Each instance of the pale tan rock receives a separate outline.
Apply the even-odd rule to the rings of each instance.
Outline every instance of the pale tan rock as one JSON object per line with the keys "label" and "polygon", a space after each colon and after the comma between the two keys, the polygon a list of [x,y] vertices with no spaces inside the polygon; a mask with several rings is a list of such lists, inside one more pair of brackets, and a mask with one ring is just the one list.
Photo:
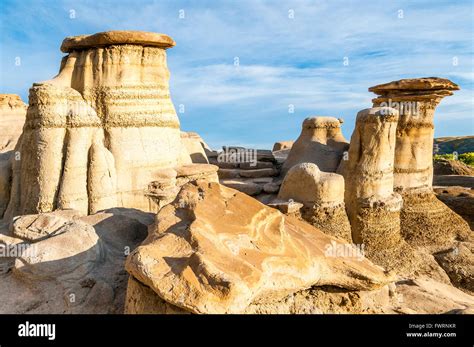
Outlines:
{"label": "pale tan rock", "polygon": [[55,236],[66,231],[71,222],[71,220],[56,214],[41,214],[39,215],[25,215],[14,219],[11,224],[10,228],[14,236],[29,241],[36,241],[48,238],[49,237]]}
{"label": "pale tan rock", "polygon": [[466,222],[442,203],[437,200],[432,192],[433,170],[433,161],[434,115],[436,107],[444,97],[452,95],[454,90],[459,90],[458,85],[446,79],[432,77],[428,78],[404,79],[372,87],[368,89],[378,95],[373,101],[374,106],[390,106],[396,108],[400,114],[396,134],[396,145],[394,167],[394,189],[403,196],[403,207],[401,213],[401,223],[403,236],[412,243],[418,245],[431,245],[443,247],[449,246],[455,238],[461,238],[466,237],[470,230]]}
{"label": "pale tan rock", "polygon": [[[84,216],[74,210],[67,210],[33,216],[21,216],[16,221],[16,230],[23,233],[22,239],[15,235],[9,237],[0,226],[0,243],[12,250],[19,249],[13,259],[0,257],[0,269],[12,270],[2,273],[0,284],[0,313],[55,313],[59,314],[70,313],[123,313],[126,285],[128,276],[124,268],[125,256],[139,244],[147,236],[147,226],[153,223],[154,215],[132,209],[116,208],[92,215]],[[55,232],[59,228],[62,232]]]}
{"label": "pale tan rock", "polygon": [[268,206],[273,207],[279,210],[283,213],[289,215],[294,215],[299,213],[301,209],[304,205],[301,203],[289,200],[290,201],[284,201],[276,199],[276,200],[268,204]]}
{"label": "pale tan rock", "polygon": [[397,134],[395,160],[395,179],[394,186],[397,191],[420,190],[432,188],[432,161],[434,130],[433,122],[435,109],[441,100],[446,96],[452,95],[454,90],[459,90],[458,86],[447,79],[433,78],[421,78],[417,79],[404,79],[372,87],[368,90],[379,95],[373,100],[374,106],[387,106],[397,109],[400,113],[397,129]]}
{"label": "pale tan rock", "polygon": [[[297,292],[291,294],[280,300],[264,299],[261,301],[249,305],[243,313],[248,314],[340,314],[352,313],[352,314],[393,312],[389,311],[390,301],[387,285],[379,289],[370,291],[344,291],[337,288],[326,287],[326,288],[315,287]],[[190,312],[169,303],[165,301],[160,297],[151,289],[131,277],[128,284],[126,301],[126,313],[133,314],[190,314]]]}
{"label": "pale tan rock", "polygon": [[286,149],[291,149],[294,143],[295,142],[290,140],[288,141],[280,141],[275,143],[273,147],[272,151],[278,151]]}
{"label": "pale tan rock", "polygon": [[329,173],[320,171],[317,165],[313,163],[302,163],[294,166],[287,173],[281,185],[278,195],[278,199],[283,201],[292,200],[303,203],[304,207],[301,210],[301,216],[307,221],[324,232],[330,235],[342,238],[350,242],[352,240],[350,225],[345,211],[344,198],[344,177],[335,173]]}
{"label": "pale tan rock", "polygon": [[382,269],[363,259],[333,257],[325,253],[329,245],[337,245],[339,241],[323,234],[314,227],[290,217],[286,217],[276,210],[266,206],[246,195],[218,184],[198,181],[194,184],[185,185],[175,201],[161,209],[156,220],[156,228],[142,245],[127,258],[126,268],[135,279],[149,287],[168,303],[194,313],[242,313],[250,305],[261,300],[276,300],[296,291],[316,285],[333,285],[355,290],[380,288],[391,280]]}
{"label": "pale tan rock", "polygon": [[225,179],[240,178],[240,170],[238,169],[224,169],[220,168],[218,171],[219,180],[220,179]]}
{"label": "pale tan rock", "polygon": [[21,135],[25,119],[27,107],[18,95],[12,94],[0,94],[0,153],[12,150],[14,149],[18,139]]}
{"label": "pale tan rock", "polygon": [[230,188],[235,189],[239,191],[248,195],[253,196],[260,194],[263,190],[264,184],[255,183],[250,180],[241,179],[235,178],[237,179],[222,179],[221,178],[220,183]]}
{"label": "pale tan rock", "polygon": [[162,34],[139,32],[114,31],[64,39],[62,50],[70,53],[63,59],[58,76],[51,80],[34,84],[30,91],[30,103],[23,135],[18,145],[22,160],[12,164],[12,191],[9,204],[5,217],[10,218],[17,215],[51,211],[57,208],[71,208],[90,213],[107,208],[119,206],[151,210],[156,208],[145,193],[157,170],[192,163],[181,139],[178,119],[169,95],[169,72],[167,68],[165,49],[175,44],[170,38]]}
{"label": "pale tan rock", "polygon": [[207,144],[204,141],[197,133],[193,132],[185,132],[181,131],[181,139],[185,147],[187,152],[191,159],[192,163],[200,163],[209,164],[209,161],[207,157],[206,152],[211,150]]}
{"label": "pale tan rock", "polygon": [[11,189],[10,182],[12,178],[12,160],[17,159],[19,154],[13,151],[21,134],[25,120],[27,105],[25,105],[18,95],[10,94],[0,94],[0,219],[8,205]]}
{"label": "pale tan rock", "polygon": [[305,119],[302,125],[302,130],[300,135],[291,148],[287,158],[283,165],[282,170],[283,176],[292,166],[302,163],[313,163],[317,165],[321,171],[328,172],[335,172],[344,153],[348,147],[348,143],[342,134],[341,129],[341,121],[332,117],[311,117]]}
{"label": "pale tan rock", "polygon": [[446,284],[427,278],[420,278],[415,280],[401,281],[396,283],[396,298],[398,303],[394,304],[396,313],[432,314],[437,314],[448,313],[453,310],[469,310],[474,308],[474,297],[463,292],[458,289]]}
{"label": "pale tan rock", "polygon": [[152,198],[157,207],[155,211],[159,211],[161,208],[174,200],[179,192],[180,188],[187,183],[199,180],[204,180],[208,182],[218,182],[218,178],[217,173],[218,167],[210,164],[191,164],[180,166],[174,169],[163,169],[158,171],[155,176],[153,181],[149,184],[146,195]]}
{"label": "pale tan rock", "polygon": [[99,142],[95,142],[89,150],[90,163],[89,161],[88,183],[89,187],[88,201],[89,203],[89,213],[93,213],[118,205],[116,193],[117,191],[117,177],[115,167],[115,161],[113,155]]}
{"label": "pale tan rock", "polygon": [[200,180],[204,180],[210,182],[218,182],[218,177],[217,172],[219,168],[217,166],[210,164],[190,164],[188,165],[183,165],[175,168],[177,175],[177,185],[180,187],[184,185],[189,182]]}
{"label": "pale tan rock", "polygon": [[54,234],[31,245],[31,252],[26,252],[16,259],[14,271],[16,275],[31,281],[54,279],[60,276],[68,276],[74,275],[79,277],[83,277],[89,273],[98,262],[102,261],[105,255],[101,246],[99,243],[99,239],[93,227],[85,223],[76,221],[64,225],[63,230]]}
{"label": "pale tan rock", "polygon": [[99,143],[103,146],[103,134],[100,128],[101,121],[93,109],[86,104],[79,93],[72,88],[64,87],[59,88],[50,84],[45,84],[33,87],[30,91],[30,103],[23,133],[16,149],[20,154],[20,160],[14,160],[12,169],[13,173],[11,196],[5,217],[9,218],[18,215],[40,212],[48,212],[57,208],[74,209],[88,214],[89,208],[88,174],[89,170],[89,150],[93,143]]}
{"label": "pale tan rock", "polygon": [[399,194],[393,192],[393,166],[396,138],[395,136],[398,118],[398,110],[386,107],[377,107],[360,111],[357,115],[355,128],[351,138],[348,160],[341,163],[340,171],[345,178],[346,185],[345,194],[346,207],[352,230],[352,239],[357,244],[364,244],[368,257],[376,263],[389,269],[393,269],[400,272],[411,271],[415,257],[413,251],[401,237],[400,224],[400,212],[402,200]]}

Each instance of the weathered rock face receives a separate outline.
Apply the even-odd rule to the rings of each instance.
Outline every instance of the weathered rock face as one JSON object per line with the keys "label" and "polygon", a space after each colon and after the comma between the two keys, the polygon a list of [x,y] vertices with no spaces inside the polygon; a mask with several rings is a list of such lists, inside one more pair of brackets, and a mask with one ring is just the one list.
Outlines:
{"label": "weathered rock face", "polygon": [[[156,225],[145,242],[127,258],[126,268],[135,280],[148,287],[168,303],[193,313],[232,313],[245,312],[249,305],[275,300],[302,289],[317,285],[333,285],[349,289],[376,289],[391,281],[381,269],[362,257],[340,257],[338,252],[328,252],[328,248],[353,247],[324,234],[317,229],[294,218],[286,217],[278,211],[262,204],[247,195],[215,183],[199,181],[184,186],[174,202],[162,208],[156,218]],[[131,304],[135,307],[141,307],[141,290],[130,290],[127,299],[127,305]],[[134,308],[125,312],[137,312]]]}
{"label": "weathered rock face", "polygon": [[[251,304],[244,313],[255,314],[362,314],[447,314],[472,314],[474,310],[474,298],[467,294],[449,285],[425,278],[411,281],[404,280],[377,290],[367,291],[348,291],[333,287],[314,287],[291,294],[282,299],[265,305]],[[189,314],[189,312],[165,301],[152,290],[131,277],[127,289],[127,313],[156,314]]]}
{"label": "weathered rock face", "polygon": [[8,94],[0,94],[0,219],[3,214],[7,206],[10,196],[10,192],[11,188],[10,183],[12,176],[12,161],[15,157],[14,149],[21,134],[25,120],[27,106],[22,101],[18,95]]}
{"label": "weathered rock face", "polygon": [[[116,183],[113,158],[109,151],[104,146],[104,134],[101,127],[101,121],[94,110],[85,104],[79,92],[69,87],[58,87],[52,84],[41,84],[30,89],[30,103],[22,136],[16,149],[20,154],[20,160],[13,160],[13,178],[10,202],[5,215],[8,218],[18,215],[52,211],[57,208],[67,209],[71,208],[85,213],[98,210],[102,205],[102,198],[111,198],[116,205],[115,195],[110,197],[105,190]],[[115,194],[115,189],[111,188],[111,193]],[[106,159],[98,158],[105,155]]]}
{"label": "weathered rock face", "polygon": [[211,164],[190,164],[188,165],[183,165],[175,169],[164,169],[159,171],[154,181],[149,184],[146,194],[149,197],[155,202],[157,207],[156,212],[164,206],[172,202],[178,194],[182,186],[190,182],[201,180],[218,183],[219,181],[217,173],[218,167]]}
{"label": "weathered rock face", "polygon": [[458,86],[448,79],[433,78],[405,79],[371,87],[369,90],[379,95],[373,101],[374,106],[388,106],[399,110],[399,118],[396,134],[396,143],[394,167],[394,189],[403,196],[403,206],[401,214],[402,232],[407,239],[415,243],[438,244],[445,244],[451,242],[455,237],[469,232],[467,224],[458,216],[435,198],[432,191],[433,171],[433,150],[434,128],[433,120],[436,107],[445,96],[452,95],[454,90],[459,90]]}
{"label": "weathered rock face", "polygon": [[315,163],[321,171],[328,172],[336,172],[344,152],[348,147],[348,143],[341,133],[341,120],[331,117],[312,117],[304,120],[301,134],[291,148],[290,152],[282,168],[283,176],[293,166],[300,163]]}
{"label": "weathered rock face", "polygon": [[278,151],[287,149],[291,149],[294,143],[295,142],[290,140],[288,141],[280,141],[275,143],[273,147],[272,151]]}
{"label": "weathered rock face", "polygon": [[456,286],[463,289],[470,294],[474,294],[474,242],[456,242],[453,248],[436,254],[435,255],[437,261],[446,272],[450,278],[451,282]]}
{"label": "weathered rock face", "polygon": [[324,232],[332,236],[339,237],[350,242],[352,241],[350,225],[345,211],[344,198],[344,180],[343,176],[333,173],[327,173],[320,171],[316,164],[310,163],[304,163],[293,166],[287,173],[280,188],[277,199],[285,201],[291,200],[302,203],[301,215],[307,221]]}
{"label": "weathered rock face", "polygon": [[10,94],[0,94],[0,153],[13,150],[21,134],[25,120],[27,105],[23,103],[23,102],[18,95]]}
{"label": "weathered rock face", "polygon": [[61,49],[69,54],[62,60],[60,72],[53,80],[34,84],[30,91],[30,102],[23,136],[17,147],[23,158],[14,164],[12,196],[6,216],[50,211],[59,208],[73,208],[86,213],[117,206],[139,208],[143,210],[151,210],[150,200],[143,194],[158,169],[175,167],[192,161],[183,152],[178,119],[169,95],[168,74],[165,49],[174,46],[173,40],[166,35],[140,32],[107,32],[88,36],[65,38]]}
{"label": "weathered rock face", "polygon": [[197,133],[191,132],[181,132],[181,139],[185,148],[187,152],[187,157],[190,157],[191,161],[194,163],[208,164],[209,162],[208,157],[207,159],[206,151],[212,151],[209,147],[204,141]]}
{"label": "weathered rock face", "polygon": [[340,171],[344,175],[346,184],[345,195],[346,206],[352,229],[352,238],[356,244],[364,244],[370,259],[391,269],[399,265],[401,248],[406,249],[407,246],[401,237],[400,228],[400,211],[402,203],[401,196],[393,191],[393,161],[395,149],[395,135],[398,118],[398,111],[387,107],[379,107],[360,111],[357,116],[355,129],[351,138],[348,160],[341,163]]}
{"label": "weathered rock face", "polygon": [[94,215],[86,216],[74,210],[57,211],[45,214],[20,216],[11,223],[9,232],[0,225],[0,242],[2,246],[2,256],[8,250],[7,256],[0,257],[0,313],[7,313],[123,313],[126,285],[128,276],[124,269],[125,256],[145,239],[147,232],[147,226],[153,222],[153,214],[132,209],[109,209]]}

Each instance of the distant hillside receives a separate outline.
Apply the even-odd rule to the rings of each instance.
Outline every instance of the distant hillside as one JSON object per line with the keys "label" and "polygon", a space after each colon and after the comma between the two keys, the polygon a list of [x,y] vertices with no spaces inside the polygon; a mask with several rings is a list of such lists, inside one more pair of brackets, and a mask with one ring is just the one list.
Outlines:
{"label": "distant hillside", "polygon": [[[461,154],[470,152],[474,152],[474,136],[455,136],[451,137],[442,137],[434,139],[435,148],[435,152],[438,154],[449,154],[455,152]],[[439,151],[436,151],[437,147]]]}

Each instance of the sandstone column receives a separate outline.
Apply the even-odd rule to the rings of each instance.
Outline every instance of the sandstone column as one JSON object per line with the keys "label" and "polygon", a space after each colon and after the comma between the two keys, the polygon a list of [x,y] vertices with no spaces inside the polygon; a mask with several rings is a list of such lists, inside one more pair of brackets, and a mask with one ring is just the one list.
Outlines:
{"label": "sandstone column", "polygon": [[29,213],[48,212],[58,208],[74,208],[89,214],[109,207],[128,207],[151,211],[156,207],[145,194],[150,182],[154,181],[159,170],[191,163],[180,137],[179,121],[169,95],[169,73],[166,62],[166,49],[175,45],[171,38],[163,34],[134,31],[111,31],[102,33],[65,38],[60,49],[69,54],[62,59],[59,75],[50,80],[34,84],[30,91],[30,100],[25,127],[18,147],[23,157],[13,165],[12,192],[6,217]]}
{"label": "sandstone column", "polygon": [[417,244],[424,243],[444,244],[458,235],[462,235],[469,231],[467,224],[457,215],[435,197],[432,191],[433,169],[433,150],[434,128],[433,120],[436,107],[444,97],[452,95],[454,90],[459,90],[458,86],[447,79],[435,78],[421,78],[417,79],[404,79],[372,87],[368,89],[378,95],[373,101],[374,106],[388,106],[399,110],[399,118],[396,134],[396,143],[394,167],[394,189],[403,196],[403,208],[401,214],[402,233],[406,239]]}
{"label": "sandstone column", "polygon": [[176,166],[183,150],[180,135],[180,124],[170,97],[169,86],[169,73],[166,60],[166,49],[173,47],[175,43],[168,35],[154,33],[114,31],[92,35],[66,38],[61,47],[61,51],[69,53],[65,66],[74,65],[74,69],[70,72],[65,67],[64,78],[68,80],[73,88],[79,91],[87,102],[92,104],[103,124],[107,146],[114,158],[117,177],[117,197],[119,206],[149,209],[149,200],[142,194],[154,177],[154,172],[159,169]]}
{"label": "sandstone column", "polygon": [[402,202],[400,195],[393,192],[393,161],[395,149],[395,135],[399,113],[394,109],[386,107],[361,110],[357,115],[355,128],[351,138],[348,160],[341,163],[341,171],[344,175],[346,184],[345,195],[345,203],[352,229],[352,239],[357,244],[363,244],[367,256],[376,263],[384,266],[388,269],[393,269],[399,266],[398,261],[401,253],[400,248],[405,245],[400,233],[400,220],[399,216]]}
{"label": "sandstone column", "polygon": [[321,171],[328,172],[336,172],[344,151],[348,148],[348,143],[342,134],[341,129],[341,121],[333,117],[311,117],[304,120],[302,126],[302,130],[300,135],[293,145],[287,158],[282,168],[282,175],[285,175],[292,166],[302,163],[315,163]]}

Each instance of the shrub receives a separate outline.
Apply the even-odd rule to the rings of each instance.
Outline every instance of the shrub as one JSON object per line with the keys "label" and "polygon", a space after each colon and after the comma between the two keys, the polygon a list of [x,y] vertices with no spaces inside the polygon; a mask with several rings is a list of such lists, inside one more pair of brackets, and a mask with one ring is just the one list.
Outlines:
{"label": "shrub", "polygon": [[[469,166],[474,167],[474,152],[470,152],[468,153],[464,153],[457,156],[458,157],[457,159],[465,164]],[[436,161],[442,159],[451,160],[455,160],[454,154],[435,154],[433,158],[435,162]]]}

